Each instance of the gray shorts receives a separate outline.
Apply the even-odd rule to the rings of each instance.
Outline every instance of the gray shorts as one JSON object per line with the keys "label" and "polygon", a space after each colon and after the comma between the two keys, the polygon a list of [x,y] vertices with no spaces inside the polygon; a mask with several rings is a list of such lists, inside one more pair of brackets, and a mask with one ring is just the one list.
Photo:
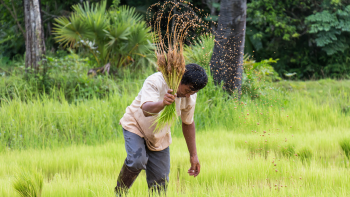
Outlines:
{"label": "gray shorts", "polygon": [[127,157],[124,163],[132,170],[146,170],[146,177],[149,188],[155,185],[165,185],[169,181],[170,165],[170,152],[169,147],[161,151],[153,151],[149,150],[144,139],[137,135],[128,131],[123,128],[123,133],[125,141],[125,148],[127,153]]}

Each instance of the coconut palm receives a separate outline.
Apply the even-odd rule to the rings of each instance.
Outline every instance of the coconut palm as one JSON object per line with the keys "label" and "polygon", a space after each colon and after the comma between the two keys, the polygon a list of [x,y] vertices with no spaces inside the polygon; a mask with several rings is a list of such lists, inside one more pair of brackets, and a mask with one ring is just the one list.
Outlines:
{"label": "coconut palm", "polygon": [[54,31],[56,40],[64,47],[79,48],[87,51],[94,56],[94,58],[99,66],[109,64],[117,68],[127,65],[131,63],[135,66],[153,64],[154,52],[154,47],[151,41],[152,37],[151,31],[140,14],[136,13],[135,8],[124,6],[117,8],[106,9],[106,1],[102,1],[101,3],[91,4],[87,2],[73,6],[73,12],[70,17],[61,17],[56,19]]}

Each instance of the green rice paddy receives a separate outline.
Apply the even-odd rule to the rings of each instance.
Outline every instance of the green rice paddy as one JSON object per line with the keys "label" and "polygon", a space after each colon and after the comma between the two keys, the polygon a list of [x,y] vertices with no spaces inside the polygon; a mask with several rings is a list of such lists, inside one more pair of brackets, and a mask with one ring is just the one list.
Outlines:
{"label": "green rice paddy", "polygon": [[[197,146],[201,169],[200,175],[194,178],[187,175],[187,171],[190,166],[187,148],[178,123],[173,130],[173,142],[170,147],[171,157],[171,169],[169,186],[167,196],[350,196],[350,166],[349,162],[350,142],[350,81],[320,80],[322,81],[294,82],[285,81],[273,84],[266,94],[259,99],[252,99],[244,97],[240,100],[223,97],[219,91],[213,91],[209,88],[199,91],[195,117],[197,132]],[[57,99],[47,98],[33,99],[25,102],[20,99],[2,100],[0,106],[0,196],[19,196],[14,189],[13,184],[16,175],[22,171],[30,172],[35,171],[41,174],[44,180],[42,196],[114,196],[113,190],[121,167],[126,155],[119,120],[143,83],[141,79],[127,90],[129,94],[112,93],[107,99],[92,99],[82,102],[70,103],[58,95]],[[142,172],[132,187],[128,196],[148,196],[145,173]]]}

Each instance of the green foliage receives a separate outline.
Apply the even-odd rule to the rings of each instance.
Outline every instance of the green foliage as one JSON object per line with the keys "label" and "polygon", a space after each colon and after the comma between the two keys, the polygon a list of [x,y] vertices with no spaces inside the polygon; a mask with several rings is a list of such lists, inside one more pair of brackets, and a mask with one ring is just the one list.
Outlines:
{"label": "green foliage", "polygon": [[350,139],[348,138],[346,139],[344,139],[339,142],[339,144],[341,148],[344,152],[345,156],[350,160]]}
{"label": "green foliage", "polygon": [[[0,30],[0,57],[2,56],[12,60],[13,58],[17,59],[17,56],[22,56],[25,52],[25,39],[23,35],[18,26],[19,24],[25,32],[25,29],[23,1],[7,0],[3,0],[7,7],[11,9],[11,13],[1,2],[0,5]],[[45,42],[47,51],[53,51],[57,50],[57,46],[52,38],[52,34],[51,30],[54,19],[60,16],[65,15],[71,11],[71,6],[77,3],[81,3],[81,0],[40,0],[41,6],[41,17],[44,30]],[[13,14],[17,16],[16,20]]]}
{"label": "green foliage", "polygon": [[281,80],[281,79],[273,68],[270,64],[275,63],[277,63],[278,59],[275,60],[271,58],[267,60],[262,60],[261,62],[257,62],[251,59],[247,56],[245,56],[244,65],[243,63],[244,71],[244,72],[249,80],[254,80],[254,78],[258,80],[258,81],[262,81],[271,82]]}
{"label": "green foliage", "polygon": [[23,100],[37,97],[38,95],[53,94],[58,94],[61,90],[66,100],[71,101],[78,101],[93,97],[102,98],[106,97],[109,93],[117,90],[118,88],[116,82],[112,78],[105,76],[98,76],[95,78],[88,77],[86,73],[87,73],[91,64],[89,58],[82,58],[72,52],[71,54],[62,56],[46,56],[48,69],[45,75],[41,73],[35,74],[33,76],[30,74],[24,75],[24,61],[11,70],[9,69],[5,69],[2,75],[0,83],[0,98],[19,98]]}
{"label": "green foliage", "polygon": [[[0,76],[0,117],[0,152],[8,148],[15,149],[38,148],[64,146],[75,144],[92,144],[103,143],[116,137],[119,133],[121,127],[118,123],[125,112],[125,108],[134,100],[145,79],[156,70],[150,70],[137,73],[133,72],[129,69],[123,72],[122,76],[112,80],[106,77],[96,78],[86,78],[87,67],[85,58],[77,58],[73,53],[67,57],[55,57],[48,62],[52,67],[56,61],[59,68],[54,72],[50,72],[48,80],[52,81],[52,85],[45,94],[39,92],[40,85],[34,81],[29,83],[20,75],[16,76],[10,75]],[[252,131],[259,131],[258,142],[266,143],[259,136],[264,129],[269,133],[263,137],[274,146],[269,146],[272,151],[279,151],[271,135],[278,134],[282,130],[303,134],[310,131],[334,130],[338,132],[350,127],[349,114],[342,111],[349,105],[350,93],[350,81],[342,81],[328,80],[305,82],[297,82],[283,81],[271,84],[271,88],[264,89],[266,96],[262,95],[256,100],[247,95],[242,95],[241,100],[227,94],[221,87],[214,84],[213,80],[210,76],[207,86],[198,92],[195,116],[196,130],[199,132],[217,130],[223,130],[234,131],[245,136]],[[175,124],[172,135],[181,136],[181,124]],[[269,128],[278,128],[278,132],[274,129],[270,135]],[[98,89],[104,90],[101,94],[94,91]],[[61,66],[69,64],[67,71]],[[111,87],[108,91],[103,89],[105,86]],[[68,75],[71,70],[71,76],[76,76],[75,78]],[[95,83],[98,88],[94,88]]]}
{"label": "green foliage", "polygon": [[106,11],[106,1],[101,1],[103,2],[90,5],[87,1],[82,5],[78,4],[73,6],[74,11],[70,17],[61,17],[55,20],[56,22],[54,30],[57,40],[61,45],[81,49],[94,57],[98,66],[102,66],[110,62],[112,66],[119,68],[132,63],[134,66],[138,66],[152,64],[154,56],[152,41],[152,37],[150,30],[142,19],[141,15],[137,14],[134,8],[123,6],[117,9],[113,7]]}
{"label": "green foliage", "polygon": [[98,76],[95,78],[90,77],[86,74],[89,69],[90,62],[89,58],[80,58],[77,54],[73,53],[72,54],[59,58],[51,57],[47,57],[49,65],[49,69],[47,74],[49,79],[46,84],[46,88],[50,91],[55,89],[60,90],[65,90],[65,98],[70,101],[78,101],[93,97],[102,98],[106,97],[109,93],[117,90],[117,86],[114,80],[106,76]]}
{"label": "green foliage", "polygon": [[[259,96],[267,86],[267,84],[276,81],[281,80],[278,74],[270,64],[277,63],[278,59],[275,60],[271,58],[267,60],[262,60],[261,62],[257,62],[251,58],[247,54],[244,59],[244,63],[243,66],[244,68],[242,84],[242,93],[250,96],[254,98]],[[214,45],[214,36],[210,34],[203,34],[193,41],[192,45],[184,47],[184,55],[187,63],[195,63],[200,65],[205,69],[207,73],[210,73],[210,68],[209,66],[213,51]],[[215,90],[217,88],[211,87],[209,88]]]}
{"label": "green foliage", "polygon": [[120,3],[120,0],[113,0],[112,3],[111,8],[116,9],[117,9]]}
{"label": "green foliage", "polygon": [[190,47],[186,45],[184,47],[184,54],[186,61],[187,64],[191,63],[195,63],[205,68],[207,74],[210,70],[209,66],[211,58],[213,53],[214,45],[214,36],[211,34],[204,34],[195,39]]}
{"label": "green foliage", "polygon": [[350,40],[346,40],[350,34],[350,5],[349,5],[343,9],[345,10],[338,10],[335,12],[330,12],[329,10],[325,10],[321,12],[318,12],[307,17],[305,21],[307,24],[311,24],[310,28],[309,33],[316,34],[317,38],[315,40],[316,45],[324,50],[328,55],[332,55],[338,52],[344,53],[345,50],[349,48]]}
{"label": "green foliage", "polygon": [[350,52],[349,46],[350,42],[349,37],[349,26],[350,22],[348,0],[342,0],[332,1],[328,0],[316,1],[289,0],[285,1],[265,0],[254,0],[247,4],[247,20],[246,43],[245,51],[259,61],[268,58],[281,59],[273,66],[282,77],[284,73],[291,73],[296,72],[298,78],[323,78],[327,77],[338,78],[349,78],[350,70],[347,63]]}
{"label": "green foliage", "polygon": [[258,97],[262,94],[266,94],[265,93],[264,89],[267,88],[268,84],[275,81],[281,80],[281,79],[278,74],[270,64],[275,63],[279,60],[274,60],[271,58],[267,60],[262,60],[261,62],[257,62],[246,55],[244,58],[243,71],[242,90],[242,94],[250,95],[250,97],[254,98]]}
{"label": "green foliage", "polygon": [[29,172],[25,170],[21,170],[17,175],[14,182],[13,181],[13,186],[14,188],[21,197],[41,197],[43,186],[43,177],[40,173],[33,171]]}
{"label": "green foliage", "polygon": [[[15,20],[10,13],[7,8],[0,2],[0,14],[1,12],[0,19],[0,58],[3,57],[10,59],[17,55],[24,53],[25,41],[23,35],[20,30]],[[17,1],[3,0],[7,7],[12,9],[12,12],[18,14],[17,17],[18,22],[24,30],[24,19],[22,1]]]}

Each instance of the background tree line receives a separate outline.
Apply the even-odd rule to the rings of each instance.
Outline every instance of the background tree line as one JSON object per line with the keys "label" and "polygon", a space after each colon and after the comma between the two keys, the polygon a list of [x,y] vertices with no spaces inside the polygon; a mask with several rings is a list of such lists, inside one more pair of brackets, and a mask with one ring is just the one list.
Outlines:
{"label": "background tree line", "polygon": [[[274,66],[275,70],[284,78],[284,73],[297,73],[297,77],[303,79],[332,77],[337,78],[350,78],[350,0],[278,0],[247,0],[247,17],[245,43],[245,53],[250,55],[258,61],[271,58],[280,60]],[[0,60],[9,61],[15,58],[22,58],[25,52],[24,11],[23,1],[5,0],[0,0]],[[72,11],[72,5],[83,2],[83,0],[40,0],[42,23],[44,30],[46,51],[56,51],[59,47],[53,38],[53,27],[54,19],[63,16],[68,16]],[[220,10],[220,0],[190,0],[194,5],[211,16],[203,19],[217,21]],[[156,0],[120,0],[120,5],[134,6],[139,13],[145,14],[149,6],[160,1]],[[107,0],[107,7],[112,6],[113,0]],[[213,32],[216,28],[212,22]],[[88,2],[100,2],[92,0]]]}

